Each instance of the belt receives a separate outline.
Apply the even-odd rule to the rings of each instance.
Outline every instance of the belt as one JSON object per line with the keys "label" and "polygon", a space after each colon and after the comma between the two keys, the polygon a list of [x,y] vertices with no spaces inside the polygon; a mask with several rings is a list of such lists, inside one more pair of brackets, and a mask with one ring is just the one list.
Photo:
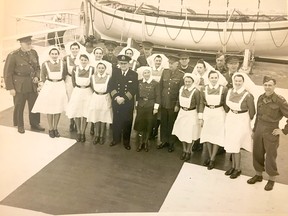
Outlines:
{"label": "belt", "polygon": [[189,111],[197,109],[195,108],[197,107],[192,108],[182,107],[181,105],[181,109],[185,110],[183,111]]}
{"label": "belt", "polygon": [[207,107],[211,109],[213,109],[218,108],[224,106],[222,105],[204,105]]}
{"label": "belt", "polygon": [[231,109],[231,113],[232,112],[235,114],[239,114],[243,113],[248,112],[248,110],[244,110],[240,111],[234,110]]}
{"label": "belt", "polygon": [[94,92],[98,95],[104,95],[108,93],[109,92],[98,92],[94,90]]}
{"label": "belt", "polygon": [[68,73],[66,74],[71,77],[72,77],[72,74]]}
{"label": "belt", "polygon": [[150,99],[146,97],[141,97],[139,98],[145,101],[151,100],[155,100],[151,98],[152,99]]}
{"label": "belt", "polygon": [[85,88],[89,88],[90,86],[91,85],[86,86],[82,86],[76,85],[76,87],[84,89]]}
{"label": "belt", "polygon": [[25,74],[16,72],[15,75],[22,77],[30,77],[30,74]]}
{"label": "belt", "polygon": [[64,79],[47,79],[48,81],[55,82],[59,82],[63,80]]}

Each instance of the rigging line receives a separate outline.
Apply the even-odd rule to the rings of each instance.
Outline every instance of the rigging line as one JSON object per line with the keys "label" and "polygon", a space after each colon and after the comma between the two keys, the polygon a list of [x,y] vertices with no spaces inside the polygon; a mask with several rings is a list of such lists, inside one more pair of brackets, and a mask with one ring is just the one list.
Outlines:
{"label": "rigging line", "polygon": [[92,17],[92,4],[89,0],[88,2],[90,3],[90,16],[92,27],[92,31],[94,36],[95,31],[94,26],[94,19]]}
{"label": "rigging line", "polygon": [[[220,31],[218,31],[219,38],[222,45],[222,46],[226,46],[228,43],[232,34],[234,26],[235,23],[233,22],[232,28],[228,37],[227,41],[223,43],[220,33]],[[220,30],[218,21],[217,24],[218,30]]]}
{"label": "rigging line", "polygon": [[148,31],[148,25],[146,25],[146,15],[144,15],[144,24],[146,27],[146,32],[149,37],[153,35],[154,32],[158,23],[159,16],[157,17],[156,22],[151,33],[151,35]]}
{"label": "rigging line", "polygon": [[197,43],[201,42],[201,41],[205,35],[208,30],[210,23],[211,22],[208,23],[206,28],[203,34],[198,41],[196,41],[193,35],[190,24],[189,20],[187,20],[188,22],[190,34],[194,42],[194,43],[198,44]]}
{"label": "rigging line", "polygon": [[112,26],[113,22],[114,24],[115,15],[117,10],[115,9],[113,14],[111,22],[107,28],[107,25],[104,18],[104,14],[102,13],[101,12],[102,18],[102,20],[104,25],[106,29],[106,30],[110,30]]}
{"label": "rigging line", "polygon": [[168,29],[165,18],[163,18],[163,19],[165,26],[166,31],[171,40],[176,40],[180,33],[184,25],[185,21],[185,19],[184,19],[180,28],[178,32],[174,38],[173,39],[168,30]]}
{"label": "rigging line", "polygon": [[273,42],[276,47],[278,48],[282,47],[282,46],[286,40],[288,35],[288,31],[286,32],[286,36],[285,36],[283,41],[282,41],[280,45],[277,45],[274,37],[272,33],[270,22],[268,22],[269,28],[270,31],[269,31]]}

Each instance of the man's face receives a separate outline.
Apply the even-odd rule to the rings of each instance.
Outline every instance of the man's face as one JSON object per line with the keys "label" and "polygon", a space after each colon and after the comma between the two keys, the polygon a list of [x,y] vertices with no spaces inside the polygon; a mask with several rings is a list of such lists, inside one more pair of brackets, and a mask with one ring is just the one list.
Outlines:
{"label": "man's face", "polygon": [[179,61],[181,66],[186,67],[189,63],[189,58],[187,57],[181,57]]}
{"label": "man's face", "polygon": [[234,62],[236,61],[227,63],[227,67],[230,73],[233,73],[238,71],[239,66],[239,62]]}
{"label": "man's face", "polygon": [[221,67],[219,68],[224,67],[225,63],[225,56],[223,55],[218,58],[216,58],[216,63],[217,67]]}
{"label": "man's face", "polygon": [[169,61],[169,66],[170,70],[174,71],[178,68],[179,62],[178,61],[174,62]]}
{"label": "man's face", "polygon": [[146,56],[150,56],[152,53],[153,48],[143,48],[144,54]]}
{"label": "man's face", "polygon": [[31,50],[32,48],[32,42],[30,41],[28,42],[21,42],[20,45],[22,50],[26,52]]}
{"label": "man's face", "polygon": [[263,86],[264,86],[265,94],[268,96],[274,93],[275,88],[275,84],[273,80],[269,80],[269,81],[264,83]]}
{"label": "man's face", "polygon": [[126,61],[119,61],[119,63],[121,71],[125,71],[128,70],[129,66],[128,62]]}
{"label": "man's face", "polygon": [[107,55],[111,56],[114,55],[114,49],[112,48],[107,48]]}

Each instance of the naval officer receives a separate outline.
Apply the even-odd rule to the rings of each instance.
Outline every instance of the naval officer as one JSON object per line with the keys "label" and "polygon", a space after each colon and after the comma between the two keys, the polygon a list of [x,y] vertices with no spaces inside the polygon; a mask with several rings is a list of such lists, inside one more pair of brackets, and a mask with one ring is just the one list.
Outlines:
{"label": "naval officer", "polygon": [[109,146],[113,146],[121,142],[121,138],[123,135],[123,144],[126,149],[129,150],[131,149],[130,142],[131,131],[133,118],[134,100],[135,95],[138,91],[138,74],[134,71],[129,68],[129,61],[132,59],[128,56],[124,55],[118,55],[117,57],[119,64],[120,68],[113,68],[112,76],[108,84],[108,91],[112,98],[113,122],[112,126],[113,134],[113,140]]}

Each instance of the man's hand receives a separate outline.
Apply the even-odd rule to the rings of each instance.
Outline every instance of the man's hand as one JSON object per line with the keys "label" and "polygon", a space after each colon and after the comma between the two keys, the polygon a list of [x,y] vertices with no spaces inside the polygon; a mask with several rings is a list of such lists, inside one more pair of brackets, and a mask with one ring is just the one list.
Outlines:
{"label": "man's hand", "polygon": [[180,106],[175,106],[174,108],[174,112],[178,112],[180,108],[178,107]]}
{"label": "man's hand", "polygon": [[38,77],[34,77],[32,81],[32,82],[36,84],[36,83],[40,82],[39,81]]}
{"label": "man's hand", "polygon": [[158,113],[158,109],[153,109],[153,115],[157,114]]}
{"label": "man's hand", "polygon": [[15,89],[11,89],[10,91],[10,95],[15,96],[16,94],[16,93]]}
{"label": "man's hand", "polygon": [[281,129],[277,128],[278,129],[274,129],[272,133],[272,135],[276,136],[279,135],[283,135],[283,131]]}

